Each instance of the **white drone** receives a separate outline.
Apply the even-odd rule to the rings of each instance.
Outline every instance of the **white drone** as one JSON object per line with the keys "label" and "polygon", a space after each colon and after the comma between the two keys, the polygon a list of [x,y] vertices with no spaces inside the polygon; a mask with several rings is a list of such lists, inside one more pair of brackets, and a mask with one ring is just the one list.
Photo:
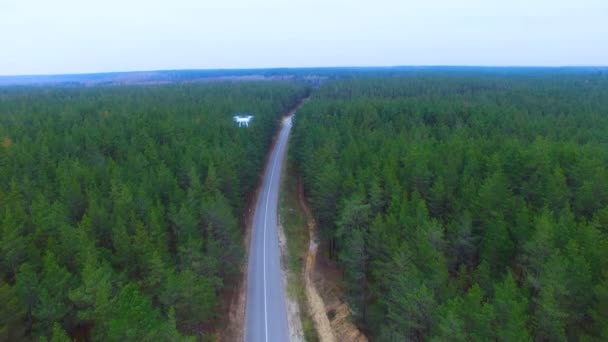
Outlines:
{"label": "white drone", "polygon": [[253,117],[252,115],[242,116],[238,116],[238,115],[233,117],[235,122],[237,123],[239,127],[243,127],[242,126],[248,127],[250,121]]}

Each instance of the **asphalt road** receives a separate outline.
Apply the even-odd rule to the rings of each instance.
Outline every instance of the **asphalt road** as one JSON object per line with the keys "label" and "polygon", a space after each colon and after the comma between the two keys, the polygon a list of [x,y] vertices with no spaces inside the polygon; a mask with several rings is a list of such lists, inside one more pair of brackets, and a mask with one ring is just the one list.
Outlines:
{"label": "asphalt road", "polygon": [[257,199],[253,221],[248,263],[247,292],[245,334],[245,342],[268,342],[272,341],[287,342],[289,338],[285,293],[285,285],[283,281],[281,266],[281,257],[278,238],[277,216],[280,182],[282,165],[285,157],[287,142],[292,125],[291,120],[294,111],[283,121],[281,129],[272,151],[264,172],[261,189]]}

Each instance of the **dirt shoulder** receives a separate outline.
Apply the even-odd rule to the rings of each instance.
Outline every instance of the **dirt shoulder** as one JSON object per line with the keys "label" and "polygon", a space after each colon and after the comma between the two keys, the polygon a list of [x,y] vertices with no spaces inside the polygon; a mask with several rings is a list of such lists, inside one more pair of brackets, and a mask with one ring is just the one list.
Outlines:
{"label": "dirt shoulder", "polygon": [[[279,246],[280,246],[282,258],[282,273],[283,283],[287,286],[286,307],[289,330],[289,336],[290,342],[301,342],[305,341],[302,325],[302,314],[300,307],[300,299],[297,293],[293,293],[293,290],[289,292],[289,284],[296,280],[295,274],[287,267],[289,255],[289,251],[287,245],[287,241],[284,230],[283,225],[279,223]],[[280,223],[280,216],[279,214],[279,221]]]}
{"label": "dirt shoulder", "polygon": [[309,235],[309,245],[304,272],[306,295],[310,312],[315,324],[320,341],[325,342],[343,341],[368,342],[367,338],[351,321],[349,307],[343,299],[343,292],[340,286],[341,272],[337,266],[318,252],[317,231],[316,223],[312,215],[305,198],[302,183],[298,179],[298,203],[305,216]]}
{"label": "dirt shoulder", "polygon": [[279,208],[279,216],[281,236],[282,264],[284,266],[290,329],[300,333],[292,335],[292,341],[300,341],[305,340],[310,342],[319,341],[307,302],[304,274],[305,264],[308,252],[309,236],[305,215],[298,204],[297,189],[297,179],[288,161],[283,169]]}

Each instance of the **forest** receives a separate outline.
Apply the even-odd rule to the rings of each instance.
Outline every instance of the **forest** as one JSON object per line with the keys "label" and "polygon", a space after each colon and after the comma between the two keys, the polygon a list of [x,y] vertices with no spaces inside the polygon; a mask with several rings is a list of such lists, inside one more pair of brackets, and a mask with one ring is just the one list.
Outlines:
{"label": "forest", "polygon": [[556,71],[537,69],[493,72],[464,69],[389,75],[371,75],[328,81],[313,93],[312,98],[296,116],[289,157],[295,161],[319,227],[324,252],[343,269],[342,284],[355,322],[375,341],[608,341],[608,73],[591,70]]}
{"label": "forest", "polygon": [[[1,341],[32,340],[149,341],[206,340],[219,314],[217,310],[222,291],[237,274],[244,260],[241,225],[247,199],[254,189],[281,114],[296,104],[309,90],[302,84],[283,82],[216,82],[202,84],[102,87],[20,87],[0,88],[0,334]],[[243,111],[255,116],[249,128],[237,128],[231,117]]]}

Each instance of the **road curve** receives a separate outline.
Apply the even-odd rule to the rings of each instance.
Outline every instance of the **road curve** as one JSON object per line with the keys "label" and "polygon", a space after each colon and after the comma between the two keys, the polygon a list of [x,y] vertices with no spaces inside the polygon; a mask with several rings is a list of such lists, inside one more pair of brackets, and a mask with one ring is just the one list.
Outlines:
{"label": "road curve", "polygon": [[277,214],[281,171],[286,152],[286,147],[292,124],[292,118],[299,106],[288,114],[282,122],[281,129],[267,163],[263,176],[261,188],[256,202],[252,228],[248,262],[246,315],[245,322],[245,342],[284,342],[289,341],[289,332],[287,316],[285,293],[285,285],[283,281],[281,266],[281,256],[279,248],[278,235]]}

